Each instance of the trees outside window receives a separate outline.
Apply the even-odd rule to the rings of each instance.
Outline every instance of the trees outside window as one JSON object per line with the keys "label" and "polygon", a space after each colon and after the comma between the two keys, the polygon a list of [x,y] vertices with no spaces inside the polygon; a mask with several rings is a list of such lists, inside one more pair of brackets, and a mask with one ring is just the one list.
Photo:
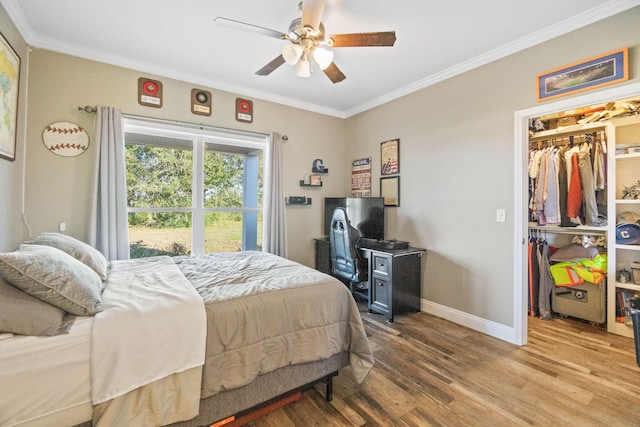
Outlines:
{"label": "trees outside window", "polygon": [[125,118],[125,151],[130,250],[131,258],[161,255],[199,254],[260,249],[262,244],[263,157],[267,146],[267,136],[214,129],[195,129]]}

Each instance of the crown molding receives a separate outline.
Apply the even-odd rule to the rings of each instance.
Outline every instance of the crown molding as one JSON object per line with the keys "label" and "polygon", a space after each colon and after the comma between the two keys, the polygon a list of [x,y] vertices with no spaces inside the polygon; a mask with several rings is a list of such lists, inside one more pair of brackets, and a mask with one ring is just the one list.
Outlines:
{"label": "crown molding", "polygon": [[74,56],[188,82],[238,94],[326,115],[345,119],[441,82],[479,67],[537,45],[640,5],[640,0],[610,0],[565,20],[470,59],[398,89],[349,109],[342,111],[277,95],[273,93],[257,90],[242,86],[229,84],[223,81],[213,80],[157,65],[80,47],[76,45],[65,44],[58,41],[39,37],[30,26],[18,5],[18,0],[0,0],[12,20],[24,38],[28,45]]}

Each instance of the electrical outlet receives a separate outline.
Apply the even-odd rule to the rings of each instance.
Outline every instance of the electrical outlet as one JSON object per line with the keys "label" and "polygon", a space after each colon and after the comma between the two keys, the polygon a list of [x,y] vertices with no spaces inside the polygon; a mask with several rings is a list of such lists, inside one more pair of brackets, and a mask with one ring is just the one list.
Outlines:
{"label": "electrical outlet", "polygon": [[64,222],[60,222],[59,225],[59,230],[62,234],[65,230],[66,232],[66,223]]}

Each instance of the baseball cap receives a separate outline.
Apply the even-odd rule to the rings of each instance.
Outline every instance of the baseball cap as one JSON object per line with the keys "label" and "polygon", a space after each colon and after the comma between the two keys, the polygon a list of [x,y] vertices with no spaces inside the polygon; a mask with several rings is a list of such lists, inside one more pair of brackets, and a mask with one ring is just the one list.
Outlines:
{"label": "baseball cap", "polygon": [[640,222],[640,214],[630,211],[625,211],[617,215],[616,219],[616,223],[619,224],[636,224]]}
{"label": "baseball cap", "polygon": [[629,245],[636,244],[640,241],[640,225],[636,223],[632,223],[626,224],[616,224],[616,243]]}

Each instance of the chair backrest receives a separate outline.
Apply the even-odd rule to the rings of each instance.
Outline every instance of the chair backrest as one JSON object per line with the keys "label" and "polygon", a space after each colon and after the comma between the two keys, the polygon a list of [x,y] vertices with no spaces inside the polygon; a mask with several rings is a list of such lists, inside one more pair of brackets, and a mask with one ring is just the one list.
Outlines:
{"label": "chair backrest", "polygon": [[362,263],[360,255],[357,248],[357,242],[360,236],[358,230],[350,225],[345,208],[339,207],[334,210],[331,221],[330,231],[329,240],[330,238],[332,274],[353,283],[358,283],[365,280],[363,277],[363,272],[361,268]]}

